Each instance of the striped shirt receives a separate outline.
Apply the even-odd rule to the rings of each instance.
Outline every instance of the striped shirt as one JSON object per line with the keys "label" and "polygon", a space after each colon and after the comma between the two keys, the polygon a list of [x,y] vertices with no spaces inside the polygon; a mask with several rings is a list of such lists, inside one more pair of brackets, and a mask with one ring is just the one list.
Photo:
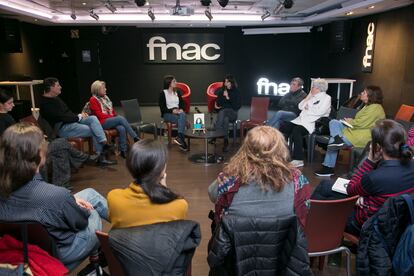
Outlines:
{"label": "striped shirt", "polygon": [[357,170],[354,174],[347,188],[347,191],[349,196],[359,195],[363,197],[363,206],[356,206],[356,221],[362,226],[365,221],[379,210],[387,199],[390,197],[396,196],[407,193],[414,194],[414,160],[412,160],[403,166],[399,160],[382,160],[375,169],[375,163],[367,159]]}

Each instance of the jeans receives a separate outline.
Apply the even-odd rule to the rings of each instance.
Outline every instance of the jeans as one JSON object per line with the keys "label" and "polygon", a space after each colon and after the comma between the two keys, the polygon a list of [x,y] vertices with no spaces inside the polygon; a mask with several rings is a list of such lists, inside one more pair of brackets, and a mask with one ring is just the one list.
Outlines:
{"label": "jeans", "polygon": [[102,126],[105,129],[109,129],[116,128],[119,134],[119,144],[120,150],[126,152],[127,148],[127,138],[126,131],[133,138],[137,138],[137,135],[133,130],[130,125],[124,117],[120,116],[116,116],[111,118],[106,119]]}
{"label": "jeans", "polygon": [[176,124],[177,124],[179,134],[184,134],[186,125],[186,114],[183,112],[178,114],[166,113],[163,114],[163,117],[166,122],[170,122]]}
{"label": "jeans", "polygon": [[[229,123],[231,122],[235,122],[237,119],[238,114],[237,111],[236,111],[231,108],[223,108],[218,111],[217,120],[215,124],[215,128],[218,129],[223,129],[227,136],[225,137],[228,138]],[[232,131],[236,131],[235,129]]]}
{"label": "jeans", "polygon": [[[330,136],[329,143],[332,143],[334,140],[333,136],[334,137],[339,135],[347,146],[352,146],[351,142],[344,136],[342,134],[345,127],[340,121],[336,120],[331,120],[329,123]],[[324,161],[322,164],[327,167],[334,168],[335,166],[338,153],[338,150],[332,150],[328,149],[325,156]]]}
{"label": "jeans", "polygon": [[270,126],[275,127],[273,128],[279,129],[282,122],[286,121],[290,121],[296,118],[297,117],[296,113],[288,111],[278,110],[276,113],[272,118],[268,120],[267,125]]}
{"label": "jeans", "polygon": [[90,116],[81,119],[79,122],[64,124],[60,127],[58,135],[63,138],[74,137],[92,137],[95,149],[98,156],[102,151],[104,142],[106,142],[106,137],[102,127],[99,121],[96,116]]}
{"label": "jeans", "polygon": [[108,208],[106,199],[92,188],[88,188],[81,191],[73,196],[81,198],[91,203],[94,208],[90,213],[88,220],[88,226],[83,230],[76,233],[72,244],[61,248],[59,248],[59,259],[69,270],[73,270],[76,267],[87,257],[99,249],[99,242],[95,233],[96,230],[102,230],[102,223],[101,218],[108,220]]}

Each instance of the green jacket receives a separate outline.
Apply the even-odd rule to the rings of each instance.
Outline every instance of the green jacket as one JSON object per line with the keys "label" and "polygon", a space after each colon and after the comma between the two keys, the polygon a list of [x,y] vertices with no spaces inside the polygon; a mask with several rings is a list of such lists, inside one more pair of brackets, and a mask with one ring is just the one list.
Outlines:
{"label": "green jacket", "polygon": [[371,139],[371,130],[374,126],[376,121],[381,119],[385,119],[385,113],[381,104],[371,104],[361,109],[356,115],[354,119],[350,122],[353,128],[344,128],[343,135],[351,142],[354,147],[364,147]]}

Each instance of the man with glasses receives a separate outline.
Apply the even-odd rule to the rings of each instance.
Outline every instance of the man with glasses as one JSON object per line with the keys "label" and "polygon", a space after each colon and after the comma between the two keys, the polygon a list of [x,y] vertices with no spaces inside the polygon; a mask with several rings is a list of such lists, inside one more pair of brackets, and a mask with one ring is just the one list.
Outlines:
{"label": "man with glasses", "polygon": [[267,125],[271,126],[278,129],[283,121],[290,121],[294,119],[299,115],[300,111],[298,105],[307,95],[303,90],[303,81],[300,77],[296,77],[291,80],[290,85],[290,92],[283,96],[280,100],[278,104],[278,109],[280,109],[276,113],[272,118],[268,120]]}

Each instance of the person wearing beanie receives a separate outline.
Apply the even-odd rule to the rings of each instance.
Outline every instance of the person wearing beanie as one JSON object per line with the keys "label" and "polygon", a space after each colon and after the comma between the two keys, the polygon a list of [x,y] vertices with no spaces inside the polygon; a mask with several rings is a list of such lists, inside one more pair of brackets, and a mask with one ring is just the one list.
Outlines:
{"label": "person wearing beanie", "polygon": [[320,118],[329,116],[331,109],[331,97],[326,94],[328,87],[327,80],[318,78],[319,79],[314,80],[310,91],[306,98],[301,101],[298,106],[301,111],[298,117],[294,119],[290,122],[286,122],[280,127],[280,131],[284,134],[286,139],[291,139],[291,144],[293,141],[294,148],[292,156],[292,165],[299,167],[304,166],[303,136],[312,133],[315,128],[315,122]]}

